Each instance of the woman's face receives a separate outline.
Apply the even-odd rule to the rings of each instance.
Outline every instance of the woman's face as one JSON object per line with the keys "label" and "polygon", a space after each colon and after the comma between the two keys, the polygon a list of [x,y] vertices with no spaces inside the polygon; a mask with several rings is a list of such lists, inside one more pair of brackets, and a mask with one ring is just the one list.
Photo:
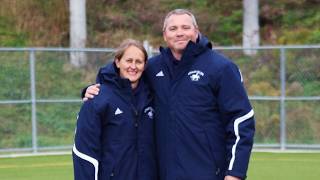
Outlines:
{"label": "woman's face", "polygon": [[145,57],[143,52],[138,48],[134,46],[129,46],[125,51],[121,59],[116,59],[116,65],[120,72],[120,76],[123,78],[129,79],[133,88],[135,88],[138,84],[140,78],[144,70],[145,66]]}

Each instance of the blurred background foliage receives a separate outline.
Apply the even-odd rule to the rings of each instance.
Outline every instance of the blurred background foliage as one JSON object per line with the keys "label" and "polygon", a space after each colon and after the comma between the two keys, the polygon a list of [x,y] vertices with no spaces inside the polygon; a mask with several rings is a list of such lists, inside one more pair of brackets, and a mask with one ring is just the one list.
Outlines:
{"label": "blurred background foliage", "polygon": [[[234,46],[242,44],[242,1],[236,0],[181,0],[177,1],[161,0],[87,0],[87,25],[88,32],[87,47],[116,47],[123,39],[130,38],[149,41],[152,46],[156,48],[164,43],[162,39],[162,22],[166,13],[175,8],[189,8],[195,13],[201,30],[217,46]],[[69,47],[69,19],[68,0],[0,0],[0,47]],[[310,44],[320,44],[320,12],[319,8],[320,0],[260,0],[260,27],[261,45]],[[74,68],[69,61],[69,52],[37,52],[35,56],[36,60],[35,70],[37,99],[80,99],[80,90],[88,84],[94,83],[97,69],[112,58],[112,54],[95,52],[87,54],[89,60],[87,66],[80,68]],[[234,60],[239,66],[244,77],[244,83],[250,96],[280,96],[280,51],[272,50],[259,50],[256,56],[246,56],[239,50],[224,50],[224,54]],[[37,103],[38,133],[38,145],[42,146],[72,145],[76,117],[81,105],[80,103],[60,103],[49,104]],[[286,96],[320,96],[320,63],[319,59],[320,53],[317,49],[291,49],[286,51]],[[0,52],[0,100],[30,100],[30,79],[29,52]],[[320,143],[320,108],[319,101],[291,101],[286,104],[287,114],[288,142],[300,144],[307,143]],[[31,104],[0,104],[0,148],[31,147]],[[258,101],[253,100],[252,104],[255,110],[256,124],[255,143],[279,143],[280,106],[279,101]]]}
{"label": "blurred background foliage", "polygon": [[[181,0],[177,1],[165,0],[137,0],[133,1],[127,0],[87,0],[87,23],[88,34],[87,47],[115,47],[124,39],[129,37],[144,40],[148,40],[155,48],[163,44],[161,27],[164,16],[169,11],[175,8],[187,8],[193,11],[197,18],[201,31],[206,35],[217,45],[227,46],[234,45],[241,45],[242,37],[242,1],[238,0]],[[18,47],[22,46],[69,47],[69,0],[1,0],[0,13],[0,46],[9,46]],[[319,8],[320,0],[279,0],[275,1],[265,0],[260,0],[259,4],[260,12],[259,16],[261,43],[263,45],[288,44],[313,44],[320,43],[320,13]]]}

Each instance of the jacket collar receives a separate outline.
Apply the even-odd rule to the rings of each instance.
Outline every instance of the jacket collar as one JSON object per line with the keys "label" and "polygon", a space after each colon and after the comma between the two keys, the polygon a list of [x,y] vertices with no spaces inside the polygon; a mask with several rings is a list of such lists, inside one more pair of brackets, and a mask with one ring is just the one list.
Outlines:
{"label": "jacket collar", "polygon": [[149,103],[152,99],[151,92],[150,94],[149,88],[145,82],[145,78],[143,74],[141,78],[140,77],[139,83],[136,89],[132,90],[130,81],[127,79],[121,78],[119,74],[119,70],[116,66],[114,62],[108,64],[99,70],[99,72],[97,78],[97,82],[111,86],[113,91],[126,101],[131,104],[137,104],[132,102],[137,102],[137,103],[139,107],[137,108],[141,108],[145,105],[143,104]]}
{"label": "jacket collar", "polygon": [[99,78],[101,83],[105,83],[108,84],[115,86],[120,89],[128,88],[129,86],[131,89],[131,84],[129,80],[127,79],[121,78],[119,74],[119,70],[116,66],[114,62],[108,64],[102,68],[100,70],[98,74],[98,78]]}
{"label": "jacket collar", "polygon": [[167,65],[169,67],[170,73],[174,76],[178,75],[176,73],[180,74],[187,69],[186,67],[191,65],[192,64],[193,64],[196,59],[196,57],[203,53],[207,50],[212,49],[212,45],[208,40],[206,37],[199,33],[199,35],[196,42],[189,41],[183,53],[180,61],[176,67],[176,69],[173,64],[173,63],[175,59],[171,51],[168,47],[164,48],[165,47],[160,47],[160,52],[164,57],[164,61]]}
{"label": "jacket collar", "polygon": [[[208,49],[212,49],[212,45],[206,37],[200,33],[199,34],[196,42],[189,41],[182,55],[181,60],[183,60],[183,57],[197,56],[198,55],[204,52],[204,51]],[[161,45],[159,51],[160,49],[161,54],[172,54],[171,50],[167,47],[162,47]]]}

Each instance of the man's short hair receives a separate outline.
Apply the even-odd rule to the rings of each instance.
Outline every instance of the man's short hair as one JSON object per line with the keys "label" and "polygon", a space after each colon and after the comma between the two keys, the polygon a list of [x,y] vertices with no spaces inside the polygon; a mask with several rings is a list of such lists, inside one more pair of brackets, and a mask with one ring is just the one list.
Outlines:
{"label": "man's short hair", "polygon": [[164,32],[167,26],[167,21],[170,16],[175,15],[181,15],[186,14],[190,16],[192,20],[192,22],[196,29],[197,28],[198,28],[197,22],[195,17],[189,10],[185,9],[177,9],[170,11],[166,16],[164,20],[163,26],[163,30]]}

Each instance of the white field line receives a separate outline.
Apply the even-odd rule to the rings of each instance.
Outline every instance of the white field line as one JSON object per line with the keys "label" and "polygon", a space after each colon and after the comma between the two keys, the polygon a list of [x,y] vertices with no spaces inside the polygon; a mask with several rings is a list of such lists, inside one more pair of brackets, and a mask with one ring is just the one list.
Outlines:
{"label": "white field line", "polygon": [[71,151],[62,151],[64,152],[58,151],[60,152],[45,152],[29,153],[24,153],[8,154],[0,155],[0,158],[10,158],[23,157],[40,156],[45,156],[62,155],[70,155],[71,153]]}
{"label": "white field line", "polygon": [[320,150],[305,150],[307,149],[302,150],[288,149],[284,150],[276,149],[253,149],[252,152],[263,152],[278,153],[320,153]]}
{"label": "white field line", "polygon": [[65,162],[61,163],[55,162],[57,163],[43,163],[33,164],[17,165],[0,165],[0,170],[3,169],[19,169],[24,168],[22,169],[27,168],[38,168],[55,167],[61,167],[72,166],[72,163],[70,162]]}

